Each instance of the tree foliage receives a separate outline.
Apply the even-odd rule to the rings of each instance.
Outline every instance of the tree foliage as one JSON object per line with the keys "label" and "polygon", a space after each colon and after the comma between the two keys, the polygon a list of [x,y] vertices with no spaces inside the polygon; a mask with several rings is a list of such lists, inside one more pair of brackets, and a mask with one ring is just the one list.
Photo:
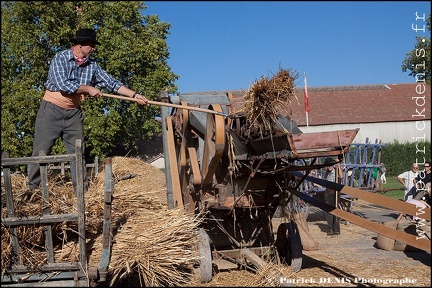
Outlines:
{"label": "tree foliage", "polygon": [[[128,87],[143,94],[150,100],[157,100],[160,91],[167,90],[172,93],[178,89],[174,83],[179,76],[170,71],[167,61],[169,54],[166,39],[172,24],[159,21],[158,15],[142,15],[147,7],[143,1],[86,1],[68,2],[34,1],[30,2],[6,1],[1,3],[1,106],[1,151],[7,151],[11,157],[26,157],[31,155],[36,114],[43,96],[50,62],[56,52],[71,47],[70,39],[74,37],[77,28],[94,28],[97,32],[97,39],[101,44],[92,56],[108,73]],[[161,124],[153,119],[159,114],[160,107],[138,105],[134,102],[103,97],[98,99],[89,97],[82,104],[84,115],[84,131],[86,139],[86,157],[103,159],[118,143],[122,143],[133,155],[138,153],[137,140],[149,140],[156,133],[160,132]],[[54,154],[67,153],[61,141],[57,141],[53,150]]]}
{"label": "tree foliage", "polygon": [[[410,71],[409,76],[415,77],[417,82],[426,82],[427,84],[431,84],[431,39],[424,36],[417,36],[416,39],[415,48],[411,51],[407,53],[405,58],[402,64],[402,71],[405,72],[408,70]],[[430,14],[426,21],[426,25],[425,25],[429,32],[431,31],[431,16]]]}
{"label": "tree foliage", "polygon": [[396,140],[392,143],[390,143],[382,149],[381,160],[386,166],[387,172],[386,170],[387,175],[392,176],[396,176],[404,172],[409,170],[412,164],[416,162],[420,164],[420,168],[423,168],[423,162],[431,160],[431,142],[427,141],[411,142],[402,143]]}

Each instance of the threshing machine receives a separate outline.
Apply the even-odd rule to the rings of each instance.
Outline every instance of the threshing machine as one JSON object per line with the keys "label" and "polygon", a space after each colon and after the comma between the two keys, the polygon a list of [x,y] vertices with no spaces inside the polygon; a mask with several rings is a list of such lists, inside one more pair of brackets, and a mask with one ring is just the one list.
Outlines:
{"label": "threshing machine", "polygon": [[[200,264],[202,281],[210,281],[213,270],[227,261],[247,269],[260,269],[264,264],[267,256],[282,260],[296,271],[301,269],[302,249],[300,237],[295,223],[290,221],[280,224],[275,234],[272,225],[272,219],[279,206],[289,206],[303,181],[311,170],[324,167],[316,161],[319,157],[330,157],[342,159],[357,134],[358,129],[313,133],[302,133],[295,123],[281,113],[270,127],[251,125],[242,111],[242,99],[230,93],[196,93],[173,96],[161,95],[161,101],[169,101],[182,108],[169,109],[162,106],[163,135],[168,196],[169,207],[183,207],[187,210],[205,214],[200,237],[200,250],[203,256]],[[207,112],[197,111],[206,108]]]}

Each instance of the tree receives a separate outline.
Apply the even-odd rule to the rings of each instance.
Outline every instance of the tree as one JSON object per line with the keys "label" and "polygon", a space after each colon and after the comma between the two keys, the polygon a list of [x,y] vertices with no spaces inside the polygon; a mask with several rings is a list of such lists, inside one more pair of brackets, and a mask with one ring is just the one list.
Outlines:
{"label": "tree", "polygon": [[[415,48],[411,51],[407,53],[405,58],[402,64],[402,71],[405,72],[410,69],[409,77],[410,76],[416,77],[416,81],[423,81],[427,83],[427,84],[431,84],[431,42],[430,38],[423,36],[417,36],[416,39]],[[426,21],[426,26],[429,32],[431,31],[431,16],[430,14]]]}
{"label": "tree", "polygon": [[[88,1],[66,2],[36,1],[30,2],[6,1],[1,3],[1,96],[1,149],[9,153],[10,157],[26,157],[31,155],[36,115],[44,92],[50,61],[56,52],[71,47],[70,39],[74,37],[77,28],[94,28],[97,32],[99,44],[93,56],[108,73],[130,88],[143,94],[150,100],[157,100],[160,90],[168,90],[171,94],[178,89],[174,83],[178,76],[171,71],[166,61],[169,57],[166,39],[172,24],[159,21],[158,15],[141,15],[147,7],[144,2],[134,1]],[[85,116],[84,131],[86,139],[86,158],[98,156],[102,160],[120,141],[133,155],[137,155],[137,140],[149,140],[156,133],[160,132],[161,124],[153,119],[159,114],[160,107],[138,105],[134,102],[103,97],[98,99],[90,97],[81,105]],[[53,150],[53,154],[65,154],[66,150],[59,140]]]}

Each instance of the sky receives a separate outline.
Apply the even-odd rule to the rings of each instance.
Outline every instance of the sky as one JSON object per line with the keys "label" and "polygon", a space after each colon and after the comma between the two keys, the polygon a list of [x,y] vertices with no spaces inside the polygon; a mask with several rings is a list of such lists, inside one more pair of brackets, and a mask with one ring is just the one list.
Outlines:
{"label": "sky", "polygon": [[402,72],[401,66],[406,54],[415,48],[416,36],[430,38],[430,33],[427,29],[423,15],[427,18],[431,10],[431,1],[385,1],[381,2],[367,1],[350,2],[328,1],[229,1],[146,1],[145,15],[158,15],[160,21],[172,23],[167,40],[170,56],[168,63],[172,71],[180,76],[176,82],[179,93],[236,90],[246,90],[256,81],[263,77],[270,78],[281,69],[289,69],[298,76],[295,82],[296,87],[304,87],[304,73],[309,87],[412,83],[416,80],[406,72]]}

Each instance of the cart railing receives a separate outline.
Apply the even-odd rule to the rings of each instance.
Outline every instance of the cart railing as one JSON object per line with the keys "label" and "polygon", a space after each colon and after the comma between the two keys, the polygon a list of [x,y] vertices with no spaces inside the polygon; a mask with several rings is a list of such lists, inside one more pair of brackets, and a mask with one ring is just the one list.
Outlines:
{"label": "cart railing", "polygon": [[[42,151],[39,156],[16,158],[9,158],[8,152],[2,153],[1,163],[2,167],[5,196],[5,204],[7,213],[1,217],[2,229],[8,229],[10,237],[12,253],[11,262],[7,267],[2,267],[2,275],[1,280],[2,286],[13,286],[42,287],[47,287],[48,281],[55,281],[56,286],[70,287],[75,286],[89,286],[86,275],[87,267],[85,224],[84,189],[84,165],[81,140],[76,140],[75,154],[57,155],[45,155]],[[11,177],[11,167],[18,165],[39,164],[41,175],[41,192],[44,203],[50,203],[48,184],[48,168],[50,164],[62,162],[76,161],[77,182],[76,189],[77,202],[76,213],[72,214],[53,214],[49,206],[43,207],[41,213],[43,215],[23,217],[22,215],[16,215],[16,205],[14,202],[14,194]],[[18,228],[22,226],[31,226],[43,226],[45,237],[46,262],[42,267],[38,267],[36,272],[31,270],[33,269],[22,264],[21,252],[18,235]],[[73,221],[77,222],[77,228],[79,251],[79,257],[77,262],[56,262],[54,255],[54,250],[52,226],[65,221]]]}

